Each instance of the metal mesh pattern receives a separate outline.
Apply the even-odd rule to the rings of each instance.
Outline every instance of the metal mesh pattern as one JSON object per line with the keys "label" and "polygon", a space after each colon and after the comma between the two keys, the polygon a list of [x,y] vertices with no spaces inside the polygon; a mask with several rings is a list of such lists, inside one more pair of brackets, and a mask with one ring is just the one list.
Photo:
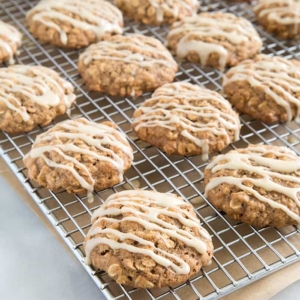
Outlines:
{"label": "metal mesh pattern", "polygon": [[[64,51],[50,45],[42,45],[35,40],[27,30],[25,15],[30,8],[35,5],[37,1],[0,0],[0,19],[18,27],[23,34],[23,44],[17,62],[21,64],[40,64],[58,71],[76,87],[77,103],[72,109],[72,119],[83,116],[94,121],[108,120],[117,124],[119,129],[126,133],[134,150],[134,166],[125,173],[124,181],[113,188],[96,193],[94,203],[88,203],[86,197],[71,195],[64,191],[53,193],[27,179],[22,158],[29,150],[36,136],[53,125],[43,128],[37,128],[30,133],[13,136],[0,132],[1,154],[50,221],[81,262],[84,256],[83,247],[84,238],[90,226],[90,217],[93,211],[110,195],[115,192],[136,187],[156,190],[160,192],[174,192],[192,203],[200,218],[202,224],[212,236],[215,249],[213,263],[187,282],[172,288],[141,290],[120,286],[110,279],[105,272],[97,272],[82,263],[83,266],[108,299],[216,299],[299,259],[300,251],[299,230],[292,226],[282,229],[264,228],[259,230],[232,220],[214,209],[203,196],[203,171],[206,165],[198,156],[188,157],[168,156],[157,149],[137,139],[131,132],[131,119],[134,111],[145,99],[149,98],[150,92],[136,99],[105,96],[99,93],[88,92],[77,72],[78,51]],[[222,152],[226,152],[232,148],[243,147],[250,143],[263,143],[275,145],[287,145],[300,155],[300,126],[293,122],[268,126],[246,116],[242,116],[241,138]],[[190,63],[180,64],[176,77],[176,81],[188,81],[213,90],[220,91],[222,74],[217,70],[205,69]],[[278,41],[258,27],[257,29],[264,42],[263,54],[280,55],[286,58],[300,58],[300,47],[298,43],[290,41]],[[207,0],[202,2],[202,8],[211,11],[228,11],[254,21],[253,13],[247,4],[229,4],[225,1],[211,1]],[[156,37],[163,42],[168,31],[167,27],[151,27],[140,24],[126,22],[125,33],[134,32]],[[57,117],[54,123],[64,120],[67,116]]]}

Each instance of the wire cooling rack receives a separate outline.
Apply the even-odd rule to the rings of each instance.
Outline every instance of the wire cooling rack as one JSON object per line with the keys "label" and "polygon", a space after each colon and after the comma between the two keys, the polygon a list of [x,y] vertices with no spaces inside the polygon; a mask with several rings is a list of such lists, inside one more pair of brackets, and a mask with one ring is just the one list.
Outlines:
{"label": "wire cooling rack", "polygon": [[[189,157],[169,156],[157,149],[137,139],[131,132],[131,119],[134,111],[145,99],[149,98],[150,92],[136,99],[105,96],[99,93],[88,92],[77,72],[78,51],[65,51],[50,45],[40,44],[31,36],[27,29],[25,14],[37,1],[0,0],[0,19],[18,27],[23,34],[23,44],[16,63],[33,65],[38,64],[54,69],[59,72],[75,86],[77,97],[76,105],[72,109],[72,119],[83,116],[94,121],[109,120],[117,124],[119,129],[127,135],[134,150],[134,166],[125,173],[124,181],[113,188],[96,193],[94,203],[88,203],[87,198],[69,194],[64,191],[54,193],[27,179],[27,173],[22,161],[23,155],[28,152],[36,136],[56,123],[67,118],[67,116],[58,117],[51,125],[45,128],[37,128],[29,133],[12,136],[4,132],[0,133],[0,154],[13,171],[69,247],[108,299],[183,299],[187,300],[198,299],[217,299],[231,292],[298,260],[300,253],[300,233],[296,227],[290,226],[279,230],[272,228],[257,229],[232,220],[212,207],[203,196],[203,171],[206,165],[198,156]],[[211,265],[185,283],[172,288],[144,290],[119,286],[103,272],[97,271],[83,264],[83,240],[90,226],[90,215],[111,194],[121,190],[137,188],[150,189],[162,192],[174,192],[192,203],[203,225],[211,234],[215,248],[214,258]],[[242,127],[240,140],[227,147],[223,152],[250,144],[264,143],[275,145],[285,145],[300,154],[300,127],[294,122],[269,126],[245,116],[241,116]],[[185,63],[180,65],[176,81],[188,81],[213,90],[220,91],[222,74],[218,70],[204,69],[194,64]],[[276,40],[257,26],[258,31],[264,42],[263,54],[280,55],[288,59],[300,57],[300,47],[298,42]],[[248,4],[229,4],[225,1],[203,1],[202,10],[230,12],[254,22],[254,16]],[[140,24],[126,22],[125,33],[134,32],[156,37],[163,42],[168,31],[167,27],[151,27]]]}

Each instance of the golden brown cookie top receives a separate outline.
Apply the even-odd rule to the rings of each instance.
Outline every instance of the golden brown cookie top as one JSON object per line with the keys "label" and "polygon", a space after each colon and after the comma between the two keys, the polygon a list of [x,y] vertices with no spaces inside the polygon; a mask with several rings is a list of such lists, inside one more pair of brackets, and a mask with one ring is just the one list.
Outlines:
{"label": "golden brown cookie top", "polygon": [[293,117],[294,108],[296,108],[296,120],[300,118],[300,70],[300,63],[296,61],[284,59],[284,58],[276,56],[272,57],[265,55],[258,55],[252,60],[245,60],[238,65],[230,69],[223,77],[223,87],[235,81],[246,81],[250,86],[259,88],[279,105],[285,109],[287,114],[287,120],[290,121]]}
{"label": "golden brown cookie top", "polygon": [[[208,246],[211,242],[211,238],[207,231],[202,227],[194,212],[191,204],[187,203],[181,198],[173,194],[165,194],[152,191],[136,190],[120,192],[110,196],[102,206],[93,213],[92,220],[93,224],[88,233],[85,244],[86,258],[87,263],[91,263],[90,258],[92,252],[99,244],[106,244],[112,249],[123,249],[134,254],[138,254],[150,257],[156,264],[160,265],[178,275],[190,273],[191,269],[185,258],[184,251],[174,250],[174,243],[180,242],[187,248],[192,248],[202,255],[207,254],[208,250],[211,251]],[[128,224],[131,224],[131,230],[128,230]],[[121,224],[120,228],[117,224]]]}
{"label": "golden brown cookie top", "polygon": [[156,14],[156,21],[158,22],[162,22],[164,14],[173,16],[175,19],[178,17],[179,9],[181,8],[185,8],[192,15],[195,13],[199,6],[199,2],[196,0],[170,0],[166,1],[154,0],[147,0],[151,6],[155,8]]}
{"label": "golden brown cookie top", "polygon": [[92,61],[109,60],[120,61],[120,63],[128,63],[137,65],[139,67],[146,68],[154,64],[163,65],[171,68],[177,70],[177,65],[170,53],[160,41],[154,38],[140,35],[138,34],[133,34],[125,36],[118,35],[109,37],[105,40],[90,46],[81,54],[79,59],[83,61],[86,66]]}
{"label": "golden brown cookie top", "polygon": [[109,163],[111,167],[117,170],[120,181],[122,181],[124,172],[129,166],[124,163],[123,154],[129,158],[129,164],[131,164],[133,157],[132,149],[129,144],[125,136],[117,130],[115,125],[109,122],[97,123],[82,118],[74,120],[68,120],[57,124],[46,132],[38,136],[29,153],[23,158],[26,162],[28,158],[35,159],[42,158],[49,167],[55,168],[71,172],[74,177],[79,183],[82,189],[91,193],[94,189],[95,181],[91,173],[95,171],[91,162],[95,160],[98,162],[104,161]]}
{"label": "golden brown cookie top", "polygon": [[175,19],[177,19],[179,14],[180,9],[185,9],[190,13],[188,14],[192,15],[196,12],[199,7],[199,2],[196,0],[170,0],[166,1],[154,0],[147,0],[151,6],[152,8],[153,6],[156,16],[156,22],[158,23],[163,22],[164,18],[164,14],[165,15],[169,17],[171,16]]}
{"label": "golden brown cookie top", "polygon": [[173,132],[173,135],[181,135],[202,149],[202,153],[203,159],[207,159],[208,153],[210,152],[208,139],[199,138],[197,134],[208,130],[218,137],[225,137],[228,144],[231,140],[231,133],[234,132],[234,140],[239,140],[240,124],[238,116],[233,110],[229,102],[216,92],[189,83],[181,82],[166,84],[156,90],[150,99],[146,100],[134,113],[133,127],[136,132],[141,128],[158,127],[165,128]]}
{"label": "golden brown cookie top", "polygon": [[195,14],[199,6],[199,1],[195,0],[169,0],[165,1],[157,0],[116,0],[115,4],[128,18],[136,20],[134,21],[139,21],[145,24],[159,25],[165,23],[171,24],[176,21]]}
{"label": "golden brown cookie top", "polygon": [[[14,27],[8,24],[1,21],[0,22],[0,49],[3,49],[6,54],[7,52],[9,59],[12,64],[13,62],[12,58],[15,53],[15,49],[21,45],[21,41],[22,37],[21,33]],[[1,56],[0,59],[1,61]]]}
{"label": "golden brown cookie top", "polygon": [[0,107],[3,110],[11,110],[18,113],[22,118],[24,122],[28,121],[30,118],[30,108],[36,105],[48,108],[58,106],[62,104],[66,107],[66,109],[70,108],[76,97],[73,93],[74,87],[67,81],[60,77],[58,73],[46,67],[38,66],[15,65],[7,68],[0,68]]}
{"label": "golden brown cookie top", "polygon": [[296,0],[259,0],[258,4],[254,7],[254,11],[258,18],[266,18],[270,21],[274,21],[277,23],[284,25],[288,25],[300,23],[300,2]]}
{"label": "golden brown cookie top", "polygon": [[61,1],[53,0],[42,0],[28,12],[27,17],[29,20],[38,21],[45,25],[45,26],[55,28],[59,33],[62,44],[68,44],[68,33],[64,29],[64,24],[69,24],[73,27],[83,31],[89,30],[95,33],[97,40],[101,40],[106,33],[115,33],[122,34],[123,18],[121,12],[114,6],[107,1],[99,0],[59,0]]}
{"label": "golden brown cookie top", "polygon": [[[253,196],[258,200],[266,204],[275,209],[280,209],[285,212],[288,216],[300,223],[300,218],[299,214],[300,206],[299,194],[300,190],[300,157],[294,152],[286,147],[271,146],[263,145],[250,145],[244,149],[236,149],[225,154],[214,157],[211,162],[206,168],[211,174],[206,180],[205,194],[207,195],[210,191],[222,185],[225,189],[225,184],[236,187],[247,195]],[[284,204],[284,199],[287,199],[294,202],[293,205]],[[293,209],[289,209],[294,206],[298,207],[298,213]],[[234,207],[234,202],[230,204]]]}
{"label": "golden brown cookie top", "polygon": [[252,24],[247,20],[229,13],[224,13],[219,12],[215,13],[203,13],[190,17],[184,19],[173,24],[168,36],[168,44],[172,47],[172,40],[178,40],[176,47],[176,53],[178,57],[186,57],[190,51],[194,51],[198,53],[204,66],[210,54],[214,52],[219,54],[219,62],[220,68],[224,68],[226,64],[228,53],[230,48],[237,47],[242,44],[246,44],[254,42],[259,44],[261,47],[262,43],[258,34]]}

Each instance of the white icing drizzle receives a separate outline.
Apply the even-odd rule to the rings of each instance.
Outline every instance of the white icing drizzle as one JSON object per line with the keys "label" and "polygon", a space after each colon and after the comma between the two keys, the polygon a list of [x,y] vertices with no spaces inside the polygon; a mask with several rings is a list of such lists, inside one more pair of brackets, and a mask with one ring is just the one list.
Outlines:
{"label": "white icing drizzle", "polygon": [[179,8],[182,7],[186,9],[190,14],[191,15],[195,14],[196,11],[199,6],[199,4],[197,0],[190,0],[189,3],[187,1],[183,0],[167,0],[163,1],[153,0],[148,0],[148,1],[156,10],[156,19],[158,22],[162,22],[164,18],[164,14],[172,15],[176,19],[179,15]]}
{"label": "white icing drizzle", "polygon": [[141,67],[148,67],[155,63],[166,66],[178,67],[169,51],[166,49],[162,49],[162,46],[159,41],[153,38],[143,36],[136,34],[132,34],[125,37],[119,36],[118,38],[111,41],[102,41],[90,46],[81,54],[79,59],[83,61],[87,66],[92,60],[99,60],[106,59],[136,64]]}
{"label": "white icing drizzle", "polygon": [[291,105],[292,103],[296,108],[296,121],[300,121],[300,99],[296,96],[300,91],[300,67],[285,59],[280,57],[269,57],[266,55],[259,55],[256,60],[248,60],[244,61],[237,66],[230,69],[223,77],[223,88],[229,83],[237,81],[246,81],[253,87],[258,87],[264,90],[264,92],[270,96],[275,102],[286,110],[288,121],[292,120],[293,116]]}
{"label": "white icing drizzle", "polygon": [[[182,35],[176,47],[176,53],[178,57],[185,58],[189,52],[194,51],[198,54],[202,65],[205,66],[210,55],[215,52],[219,54],[219,64],[221,69],[225,68],[228,56],[228,50],[216,41],[209,42],[201,41],[201,39],[210,37],[211,38],[222,38],[235,45],[252,41],[258,43],[262,43],[256,31],[252,25],[248,20],[234,16],[233,14],[225,13],[219,13],[215,15],[213,14],[203,13],[192,17],[188,17],[181,21],[174,23],[172,28],[168,36],[168,42],[176,35]],[[216,18],[213,16],[220,16],[220,18]]]}
{"label": "white icing drizzle", "polygon": [[[25,122],[29,120],[29,115],[19,99],[15,96],[13,94],[19,93],[25,96],[38,105],[46,107],[54,107],[58,105],[63,101],[67,109],[70,108],[76,97],[73,93],[65,94],[65,89],[73,90],[72,85],[67,81],[61,78],[58,79],[57,73],[49,69],[39,66],[34,66],[17,65],[0,69],[0,102],[4,102],[8,108],[19,113]],[[30,73],[33,73],[35,76],[31,78]],[[51,90],[55,88],[55,92]]]}
{"label": "white icing drizzle", "polygon": [[219,64],[221,69],[223,70],[226,64],[227,59],[228,55],[228,51],[222,46],[217,44],[210,43],[194,40],[189,40],[189,35],[187,35],[180,39],[179,43],[177,44],[177,48],[176,52],[177,56],[183,58],[187,57],[190,52],[195,51],[198,55],[201,61],[201,66],[205,66],[211,53],[218,53],[219,55]]}
{"label": "white icing drizzle", "polygon": [[[92,191],[93,191],[95,182],[90,172],[87,168],[84,163],[78,161],[73,157],[68,155],[68,152],[83,154],[93,157],[100,161],[105,161],[111,163],[119,173],[120,181],[123,181],[124,165],[123,159],[113,151],[107,148],[106,145],[116,147],[122,150],[130,159],[132,162],[133,158],[132,150],[127,141],[125,136],[120,132],[113,128],[104,124],[99,124],[86,120],[82,118],[82,119],[64,121],[54,126],[53,128],[37,137],[35,143],[30,151],[25,157],[37,158],[42,157],[48,166],[55,168],[60,168],[70,171],[79,183],[83,189],[87,190],[88,194],[88,200],[90,200]],[[63,159],[70,162],[72,166],[61,163],[57,163],[46,157],[45,153],[51,153],[49,152],[54,151],[64,158]],[[104,152],[104,154],[99,154],[94,151],[85,148],[81,148],[73,143],[78,139],[84,141],[89,146],[94,147],[99,150]],[[45,141],[49,141],[50,145],[40,145],[38,144]],[[65,144],[61,143],[61,139],[66,139],[71,140]],[[82,175],[82,173],[90,179],[88,183]],[[122,141],[117,140],[116,136],[121,140]],[[105,155],[109,153],[109,157]]]}
{"label": "white icing drizzle", "polygon": [[[139,108],[144,114],[134,119],[133,124],[138,124],[135,128],[136,131],[143,127],[154,127],[158,126],[175,131],[178,125],[182,128],[181,135],[187,138],[197,145],[202,148],[202,159],[207,160],[209,152],[209,141],[201,139],[196,137],[197,132],[204,131],[210,131],[217,136],[225,136],[227,143],[230,143],[230,138],[229,131],[232,130],[235,134],[235,140],[239,139],[240,124],[238,117],[221,111],[211,103],[214,101],[221,105],[227,110],[232,109],[229,103],[220,94],[189,83],[178,82],[176,83],[166,84],[156,90],[150,99],[146,100],[143,105]],[[192,115],[198,118],[204,118],[205,122],[196,121],[194,122],[183,115]],[[206,103],[202,106],[193,104],[194,101]],[[176,99],[184,101],[181,105]],[[161,99],[165,99],[162,103]]]}
{"label": "white icing drizzle", "polygon": [[[1,21],[0,22],[0,50],[1,48],[3,49],[8,53],[9,57],[9,62],[10,64],[14,63],[13,56],[14,55],[13,50],[11,43],[15,44],[17,47],[21,45],[21,41],[22,37],[21,33],[14,27],[8,24]],[[4,37],[5,39],[2,38]]]}
{"label": "white icing drizzle", "polygon": [[[300,202],[299,197],[300,189],[300,158],[292,151],[284,147],[278,147],[275,149],[271,149],[261,146],[250,145],[247,149],[248,153],[243,153],[236,151],[231,151],[226,154],[218,156],[205,168],[211,170],[212,174],[218,171],[227,169],[232,170],[243,170],[260,175],[262,177],[257,179],[246,176],[239,178],[231,176],[224,176],[212,178],[205,188],[205,195],[207,196],[208,192],[221,184],[228,184],[237,186],[239,189],[252,195],[262,202],[269,204],[272,208],[281,209],[290,217],[300,223],[300,216],[292,211],[286,206],[275,201],[261,194],[253,188],[262,188],[269,192],[276,192],[285,195],[294,201],[300,209]],[[299,187],[294,188],[281,185],[271,178],[278,179],[295,184],[295,183],[299,185]],[[269,153],[272,153],[279,157],[279,158],[285,156],[292,160],[282,160],[263,156]],[[250,182],[255,186],[249,187],[244,184],[245,181]],[[253,162],[258,165],[252,165],[251,162]],[[296,173],[299,177],[291,174]]]}
{"label": "white icing drizzle", "polygon": [[[132,233],[123,233],[117,230],[106,228],[102,229],[98,225],[101,220],[104,220],[113,223],[117,222],[130,221],[138,223],[143,226],[145,230],[154,230],[180,241],[202,254],[206,253],[207,249],[206,243],[198,237],[194,236],[189,229],[198,228],[200,235],[206,240],[211,241],[211,237],[205,229],[200,226],[199,220],[183,210],[179,213],[172,210],[172,208],[178,208],[185,203],[181,198],[178,198],[174,195],[148,191],[131,190],[133,191],[124,191],[110,196],[102,206],[93,213],[92,220],[94,222],[88,233],[91,238],[87,241],[85,246],[86,256],[86,263],[91,264],[90,255],[93,249],[100,244],[105,244],[114,249],[124,249],[133,253],[139,253],[150,257],[157,263],[167,268],[171,268],[176,274],[188,274],[190,271],[190,267],[184,260],[177,256],[155,246],[153,242],[147,240],[139,237]],[[159,218],[159,214],[171,217],[177,220],[188,229],[181,229]],[[142,245],[146,245],[151,247],[151,249],[145,249],[130,245],[124,242],[126,238],[137,242]],[[110,234],[118,238],[118,241],[107,237],[99,237],[98,234]],[[111,216],[119,217],[123,215],[122,219],[116,219]],[[167,242],[162,235],[162,239],[166,244]],[[120,206],[120,208],[114,207],[115,206]]]}
{"label": "white icing drizzle", "polygon": [[[271,21],[274,21],[278,23],[286,25],[293,24],[297,25],[300,21],[300,2],[296,0],[260,0],[258,5],[254,9],[255,12],[258,12],[258,18],[266,18]],[[263,7],[267,5],[268,6],[274,6],[272,7]]]}
{"label": "white icing drizzle", "polygon": [[[115,33],[122,34],[123,31],[121,25],[123,22],[123,18],[121,12],[114,6],[107,1],[97,0],[59,0],[61,1],[53,0],[43,0],[29,11],[27,16],[30,18],[33,14],[33,20],[41,22],[46,26],[54,28],[59,32],[62,44],[67,44],[68,40],[67,33],[62,26],[57,25],[53,20],[58,20],[62,22],[70,23],[74,27],[85,31],[90,30],[96,34],[98,41],[101,40],[103,35],[107,33]],[[61,10],[64,10],[75,15],[76,16],[70,16]],[[84,20],[79,20],[75,17],[78,16]]]}

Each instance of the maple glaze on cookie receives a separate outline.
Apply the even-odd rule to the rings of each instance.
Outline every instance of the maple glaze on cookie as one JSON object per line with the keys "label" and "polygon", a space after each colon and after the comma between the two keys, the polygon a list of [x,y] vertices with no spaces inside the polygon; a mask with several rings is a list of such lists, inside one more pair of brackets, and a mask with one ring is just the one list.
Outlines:
{"label": "maple glaze on cookie", "polygon": [[173,81],[178,67],[171,54],[160,41],[154,38],[137,34],[132,34],[125,36],[118,35],[108,38],[87,48],[79,57],[78,70],[90,90],[103,92],[112,95],[131,96],[133,97],[138,96],[147,91],[151,91],[165,83]]}
{"label": "maple glaze on cookie", "polygon": [[110,196],[101,207],[94,212],[92,218],[92,226],[87,234],[84,246],[86,254],[86,263],[91,264],[96,268],[107,271],[108,275],[117,281],[117,283],[133,286],[137,288],[149,288],[175,285],[185,281],[190,277],[198,272],[202,266],[210,264],[213,252],[213,247],[210,236],[206,230],[201,227],[191,204],[185,202],[175,195],[141,190],[119,192]]}
{"label": "maple glaze on cookie", "polygon": [[205,170],[205,194],[209,201],[217,208],[225,212],[232,218],[257,227],[271,226],[280,228],[289,225],[298,225],[300,221],[300,157],[294,152],[286,147],[282,147],[262,145],[250,145],[244,149],[236,149],[225,154],[214,157]]}
{"label": "maple glaze on cookie", "polygon": [[178,57],[192,62],[199,63],[203,66],[210,66],[222,70],[227,66],[233,66],[237,64],[241,61],[254,56],[259,52],[262,45],[262,41],[253,26],[248,20],[241,18],[229,13],[201,13],[192,17],[188,17],[180,21],[173,24],[167,37],[168,47],[174,51]]}
{"label": "maple glaze on cookie", "polygon": [[199,1],[195,0],[169,0],[165,1],[157,0],[133,0],[129,1],[125,0],[116,0],[116,4],[119,8],[124,14],[126,16],[136,21],[139,21],[145,24],[160,25],[164,23],[171,24],[176,21],[183,19],[190,16],[194,15],[199,7]]}
{"label": "maple glaze on cookie", "polygon": [[16,28],[9,24],[0,21],[0,63],[6,62],[7,60],[9,64],[14,64],[14,60],[13,58],[16,53],[18,48],[21,44],[22,35],[21,34]]}
{"label": "maple glaze on cookie", "polygon": [[258,4],[254,7],[254,11],[256,15],[258,21],[267,32],[273,33],[277,35],[282,38],[287,39],[295,38],[300,36],[300,2],[297,0],[259,0]]}
{"label": "maple glaze on cookie", "polygon": [[36,125],[46,126],[57,116],[68,112],[75,100],[74,87],[67,81],[60,77],[58,73],[46,67],[38,66],[15,65],[7,68],[0,68],[0,129],[4,130],[10,133],[14,133],[27,132],[33,129]]}
{"label": "maple glaze on cookie", "polygon": [[113,34],[122,34],[123,30],[123,18],[121,12],[114,6],[107,1],[101,0],[87,0],[83,1],[79,0],[42,0],[27,13],[27,18],[30,32],[37,38],[42,41],[47,42],[60,47],[73,48],[78,48],[85,47],[92,43],[102,40],[103,37]]}
{"label": "maple glaze on cookie", "polygon": [[89,198],[94,190],[101,190],[112,186],[122,181],[124,172],[130,168],[133,158],[132,149],[123,134],[116,129],[116,125],[109,122],[104,122],[99,124],[82,118],[74,120],[69,120],[58,123],[47,131],[37,137],[30,151],[24,158],[24,164],[28,170],[28,177],[36,181],[41,185],[51,190],[65,189],[70,193],[87,193]]}
{"label": "maple glaze on cookie", "polygon": [[232,68],[223,76],[223,88],[227,98],[239,112],[248,114],[255,119],[268,123],[290,121],[293,119],[300,122],[300,62],[296,60],[290,60],[277,56],[258,55],[252,60],[247,60]]}
{"label": "maple glaze on cookie", "polygon": [[132,128],[139,138],[163,150],[168,154],[193,155],[200,154],[205,161],[208,157],[208,154],[215,151],[219,151],[226,147],[230,143],[239,139],[240,125],[238,116],[232,109],[228,101],[223,98],[220,94],[193,84],[182,82],[175,82],[177,83],[166,84],[156,90],[150,99],[146,100],[134,113]]}

